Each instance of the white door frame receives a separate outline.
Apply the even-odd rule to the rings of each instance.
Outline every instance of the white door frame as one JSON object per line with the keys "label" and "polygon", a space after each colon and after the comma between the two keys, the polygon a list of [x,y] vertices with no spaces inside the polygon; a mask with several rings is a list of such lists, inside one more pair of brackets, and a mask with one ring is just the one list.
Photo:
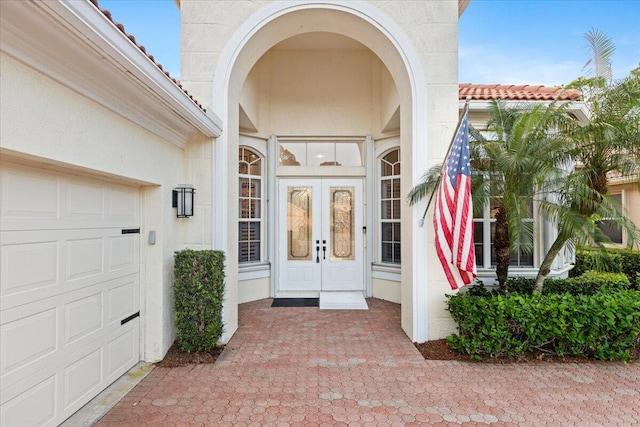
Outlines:
{"label": "white door frame", "polygon": [[[275,244],[276,250],[273,296],[288,296],[307,297],[316,296],[321,291],[359,291],[366,293],[367,287],[364,266],[366,255],[366,248],[363,229],[365,223],[363,178],[313,177],[314,178],[278,178],[277,205]],[[285,278],[285,270],[290,261],[285,260],[287,224],[287,190],[291,187],[310,187],[312,192],[312,230],[311,253],[307,255],[308,259],[295,262],[296,268],[290,271],[292,275],[302,282],[298,288],[293,285],[289,290]],[[332,260],[331,237],[331,204],[328,199],[332,188],[340,187],[354,188],[353,215],[354,246],[356,250],[353,261],[346,260]]]}

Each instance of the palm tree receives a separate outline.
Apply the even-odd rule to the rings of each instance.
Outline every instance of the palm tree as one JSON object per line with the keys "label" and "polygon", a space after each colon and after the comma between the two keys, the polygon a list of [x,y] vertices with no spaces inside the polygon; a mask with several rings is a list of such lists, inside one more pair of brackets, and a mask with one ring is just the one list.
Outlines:
{"label": "palm tree", "polygon": [[557,236],[547,252],[539,268],[535,283],[535,291],[542,292],[545,279],[550,272],[552,263],[561,250],[568,244],[573,247],[590,245],[604,249],[604,244],[610,242],[609,238],[604,234],[598,226],[598,219],[606,218],[627,233],[628,240],[631,245],[639,237],[638,228],[626,218],[621,206],[615,203],[605,195],[593,189],[585,179],[585,175],[578,170],[559,180],[549,180],[542,185],[540,193],[544,195],[539,202],[539,209],[542,216],[551,222],[557,224]]}
{"label": "palm tree", "polygon": [[[617,225],[625,230],[630,246],[638,237],[638,228],[624,217],[621,207],[612,205],[606,197],[610,176],[640,178],[640,66],[630,72],[630,76],[614,82],[611,70],[611,57],[616,47],[606,33],[593,29],[584,34],[591,54],[583,69],[591,66],[586,75],[569,84],[566,88],[577,88],[583,93],[591,115],[588,125],[571,127],[566,133],[571,142],[571,154],[578,166],[573,180],[577,185],[588,187],[588,193],[581,199],[567,192],[559,197],[564,200],[565,215],[558,216],[560,232],[543,260],[536,281],[536,290],[542,290],[544,280],[549,273],[551,264],[565,243],[576,244],[590,244],[600,248],[606,239],[596,226],[596,220],[603,217],[612,218]],[[577,225],[583,222],[583,228]]]}
{"label": "palm tree", "polygon": [[607,82],[613,78],[612,67],[612,63],[611,59],[616,48],[613,42],[603,31],[593,28],[582,35],[587,42],[591,55],[581,70],[586,71],[585,77],[604,78]]}
{"label": "palm tree", "polygon": [[597,227],[597,219],[607,218],[613,221],[626,232],[628,245],[633,245],[638,236],[638,228],[626,219],[620,206],[616,206],[607,198],[609,177],[613,176],[626,177],[640,177],[640,66],[624,79],[608,82],[600,77],[578,79],[570,84],[569,88],[578,88],[589,97],[585,99],[590,111],[590,122],[583,126],[570,126],[564,129],[564,134],[570,143],[567,148],[577,165],[576,170],[572,175],[569,187],[558,187],[556,192],[561,203],[560,210],[565,213],[559,216],[548,211],[549,216],[558,220],[558,236],[545,256],[536,279],[536,290],[542,290],[544,280],[549,273],[551,264],[566,243],[601,246],[606,242],[606,238]]}
{"label": "palm tree", "polygon": [[[568,160],[565,140],[555,131],[566,119],[566,104],[553,103],[549,105],[522,106],[517,108],[506,108],[500,101],[492,101],[490,108],[490,119],[484,133],[470,126],[471,142],[470,146],[473,175],[472,190],[475,211],[481,211],[489,202],[495,211],[494,249],[497,263],[496,270],[498,282],[502,287],[506,286],[511,258],[511,253],[517,251],[530,252],[533,247],[533,223],[524,220],[531,217],[531,205],[539,187],[544,181],[553,180],[565,173],[561,165]],[[422,182],[412,189],[408,197],[409,204],[413,204],[427,195],[435,188],[439,178],[440,166],[434,166],[423,177]]]}

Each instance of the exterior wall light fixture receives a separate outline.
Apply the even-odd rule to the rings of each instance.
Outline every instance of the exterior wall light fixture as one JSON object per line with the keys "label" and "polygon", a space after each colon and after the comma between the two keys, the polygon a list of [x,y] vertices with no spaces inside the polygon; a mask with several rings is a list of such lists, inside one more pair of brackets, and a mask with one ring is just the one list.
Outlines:
{"label": "exterior wall light fixture", "polygon": [[194,212],[194,199],[195,189],[192,185],[186,184],[182,184],[177,187],[173,189],[172,198],[172,206],[177,209],[177,218],[184,218],[193,216]]}

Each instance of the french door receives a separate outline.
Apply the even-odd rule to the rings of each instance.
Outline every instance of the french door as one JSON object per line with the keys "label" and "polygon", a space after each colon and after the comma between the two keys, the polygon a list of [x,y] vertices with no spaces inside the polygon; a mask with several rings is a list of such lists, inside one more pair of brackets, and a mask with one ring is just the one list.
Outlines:
{"label": "french door", "polygon": [[364,252],[363,233],[362,179],[321,179],[279,179],[278,226],[278,279],[276,292],[351,291],[364,290],[363,261]]}

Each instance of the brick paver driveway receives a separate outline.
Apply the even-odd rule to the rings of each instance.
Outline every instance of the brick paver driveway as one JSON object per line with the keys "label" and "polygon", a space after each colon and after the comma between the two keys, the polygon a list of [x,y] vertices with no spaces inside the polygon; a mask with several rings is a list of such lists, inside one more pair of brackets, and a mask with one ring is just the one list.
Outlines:
{"label": "brick paver driveway", "polygon": [[317,308],[270,308],[270,299],[240,305],[240,327],[216,364],[172,368],[157,368],[100,421],[99,426],[283,425],[399,425],[454,425],[587,426],[640,425],[640,364],[604,363],[582,364],[509,364],[505,365],[434,361],[425,361],[400,328],[400,310],[398,305],[378,300],[369,300],[370,311],[321,311]]}

